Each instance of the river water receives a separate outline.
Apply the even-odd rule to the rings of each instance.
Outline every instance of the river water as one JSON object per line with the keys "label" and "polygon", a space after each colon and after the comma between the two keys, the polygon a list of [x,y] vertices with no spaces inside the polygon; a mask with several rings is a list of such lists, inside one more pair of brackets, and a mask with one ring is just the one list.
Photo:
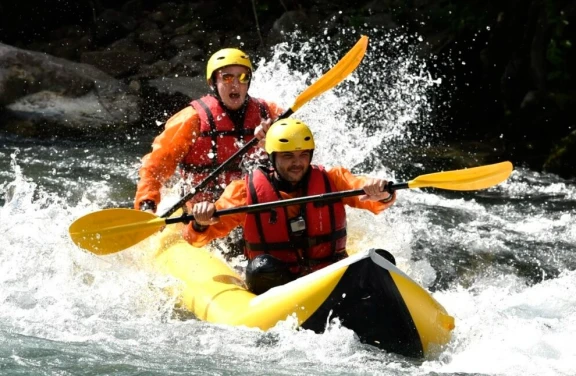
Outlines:
{"label": "river water", "polygon": [[[106,142],[53,140],[42,141],[0,136],[0,375],[385,375],[576,375],[576,252],[576,183],[517,167],[506,182],[487,190],[463,193],[428,189],[399,191],[396,205],[379,216],[349,209],[350,246],[355,248],[382,247],[395,254],[399,267],[431,292],[456,320],[453,339],[440,355],[418,361],[387,353],[359,343],[351,331],[334,324],[323,335],[295,329],[289,319],[268,332],[208,324],[191,319],[183,320],[174,310],[174,299],[164,291],[175,282],[146,268],[146,256],[152,252],[148,240],[117,254],[99,258],[74,246],[68,235],[68,226],[80,216],[108,207],[130,207],[134,193],[139,163],[166,119],[158,119],[158,129],[130,134],[112,134]],[[317,138],[316,162],[327,166],[344,165],[359,173],[405,181],[435,169],[422,162],[427,146],[434,144],[435,93],[451,87],[429,73],[428,66],[412,52],[410,37],[381,33],[371,40],[370,49],[358,71],[340,86],[305,105],[295,115],[309,123]],[[344,33],[337,39],[325,37],[310,42],[276,46],[272,57],[261,61],[250,92],[289,107],[302,91],[341,57],[358,37]],[[168,207],[178,199],[176,190],[167,188],[162,206]],[[421,150],[417,162],[406,150]]]}

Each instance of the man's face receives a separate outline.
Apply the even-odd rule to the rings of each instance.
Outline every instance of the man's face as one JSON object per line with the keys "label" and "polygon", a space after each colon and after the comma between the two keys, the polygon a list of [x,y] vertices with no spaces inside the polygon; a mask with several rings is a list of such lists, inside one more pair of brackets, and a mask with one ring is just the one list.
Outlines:
{"label": "man's face", "polygon": [[276,172],[285,180],[293,184],[297,183],[302,179],[309,168],[311,161],[311,150],[302,150],[304,151],[282,152],[277,152],[274,156],[274,161]]}
{"label": "man's face", "polygon": [[250,76],[250,70],[244,66],[236,65],[223,67],[215,73],[216,87],[222,101],[227,108],[231,110],[236,110],[240,109],[246,98]]}

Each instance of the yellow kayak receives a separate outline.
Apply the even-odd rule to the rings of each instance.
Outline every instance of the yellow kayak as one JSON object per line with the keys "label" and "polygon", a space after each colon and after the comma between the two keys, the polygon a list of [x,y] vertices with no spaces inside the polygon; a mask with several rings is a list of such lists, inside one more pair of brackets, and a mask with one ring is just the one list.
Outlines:
{"label": "yellow kayak", "polygon": [[269,329],[290,316],[296,317],[298,324],[303,328],[320,332],[324,330],[329,319],[338,318],[342,325],[354,331],[363,343],[367,343],[388,351],[411,357],[421,358],[439,352],[450,340],[455,321],[430,294],[374,249],[356,253],[334,264],[282,286],[277,287],[257,296],[247,290],[240,275],[223,260],[206,249],[193,247],[179,236],[180,225],[167,227],[158,238],[159,242],[154,261],[159,270],[184,282],[178,290],[180,305],[201,320],[213,323]]}

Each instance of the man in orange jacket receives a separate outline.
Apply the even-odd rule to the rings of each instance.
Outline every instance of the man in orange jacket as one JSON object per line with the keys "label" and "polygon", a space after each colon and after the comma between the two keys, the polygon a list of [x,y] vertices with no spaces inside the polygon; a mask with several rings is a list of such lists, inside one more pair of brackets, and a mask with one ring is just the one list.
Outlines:
{"label": "man in orange jacket", "polygon": [[[344,205],[367,210],[377,214],[392,205],[395,200],[395,194],[391,194],[386,190],[387,180],[355,176],[342,166],[326,170],[321,166],[310,164],[315,147],[313,135],[307,125],[297,119],[284,119],[273,124],[266,134],[265,147],[273,166],[272,171],[262,167],[253,171],[242,180],[231,182],[216,202],[197,202],[192,209],[195,220],[184,229],[184,238],[193,245],[200,247],[217,238],[224,237],[237,226],[243,226],[245,245],[244,252],[249,261],[246,271],[246,283],[251,291],[258,294],[278,285],[286,283],[298,277],[326,266],[346,256],[346,214]],[[349,190],[363,188],[365,195],[358,197],[350,197],[337,201],[280,207],[274,210],[257,213],[242,213],[213,218],[215,210],[338,191]]]}
{"label": "man in orange jacket", "polygon": [[[161,199],[160,189],[179,167],[182,175],[192,187],[200,182],[241,147],[240,143],[249,141],[255,135],[261,139],[270,125],[271,119],[275,119],[283,112],[276,104],[248,96],[248,90],[253,71],[249,57],[241,50],[229,48],[218,51],[212,55],[207,64],[206,78],[213,93],[194,101],[167,121],[164,131],[154,139],[151,152],[143,157],[139,174],[140,178],[134,202],[135,209],[156,212],[156,208]],[[242,176],[241,163],[237,162],[218,176],[212,185],[200,195],[196,195],[193,201],[206,200],[215,200],[221,192],[222,188],[232,181]]]}

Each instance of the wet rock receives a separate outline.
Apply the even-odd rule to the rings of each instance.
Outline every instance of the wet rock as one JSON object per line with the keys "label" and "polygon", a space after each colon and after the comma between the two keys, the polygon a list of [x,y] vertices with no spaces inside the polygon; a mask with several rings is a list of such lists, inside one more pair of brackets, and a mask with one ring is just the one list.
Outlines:
{"label": "wet rock", "polygon": [[106,9],[96,18],[94,28],[94,38],[100,43],[104,43],[104,44],[112,42],[122,38],[135,29],[137,25],[136,21],[132,16],[113,9]]}
{"label": "wet rock", "polygon": [[543,170],[557,174],[565,178],[570,178],[576,176],[576,131],[572,131],[568,136],[562,139],[552,152],[546,161],[543,167]]}
{"label": "wet rock", "polygon": [[267,45],[273,45],[282,42],[286,40],[286,35],[295,31],[310,31],[310,27],[317,22],[316,17],[311,17],[308,13],[301,10],[294,11],[290,11],[286,12],[274,22],[267,39]]}
{"label": "wet rock", "polygon": [[71,62],[42,53],[28,51],[0,44],[0,72],[4,73],[0,82],[0,103],[6,106],[3,112],[2,119],[4,130],[19,134],[45,136],[61,134],[68,135],[97,134],[108,130],[125,129],[140,121],[139,99],[128,92],[128,88],[116,79],[89,65]]}
{"label": "wet rock", "polygon": [[191,49],[182,51],[179,53],[169,61],[170,65],[170,72],[174,74],[187,76],[192,77],[202,74],[205,70],[206,63],[200,60],[205,59],[205,53],[201,50],[197,48],[193,48]]}
{"label": "wet rock", "polygon": [[144,118],[148,127],[157,125],[165,122],[171,115],[185,107],[193,100],[209,93],[209,89],[204,76],[197,76],[195,77],[164,77],[145,81],[142,86],[141,90],[142,106]]}
{"label": "wet rock", "polygon": [[155,88],[160,93],[165,95],[182,94],[186,96],[191,100],[202,96],[208,93],[209,89],[204,77],[197,76],[195,77],[166,77],[150,80],[147,82],[149,86]]}
{"label": "wet rock", "polygon": [[140,50],[134,50],[112,49],[114,50],[97,51],[89,52],[82,54],[81,63],[89,64],[101,70],[114,77],[122,77],[136,72],[139,66],[150,61],[151,59],[151,54]]}

